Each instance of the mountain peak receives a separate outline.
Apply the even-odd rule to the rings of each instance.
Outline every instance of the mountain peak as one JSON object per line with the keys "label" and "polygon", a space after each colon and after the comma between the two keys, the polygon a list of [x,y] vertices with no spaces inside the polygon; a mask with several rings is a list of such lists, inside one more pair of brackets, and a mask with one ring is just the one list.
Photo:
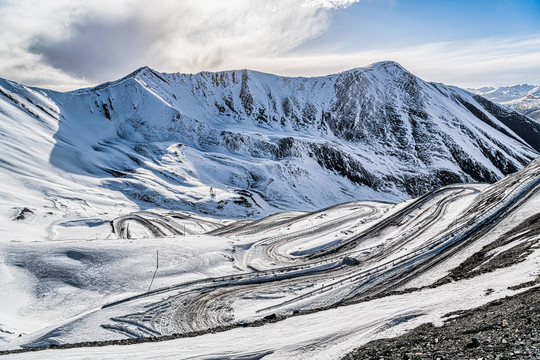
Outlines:
{"label": "mountain peak", "polygon": [[126,76],[127,77],[132,77],[137,76],[137,75],[142,73],[142,74],[150,72],[153,72],[154,70],[150,68],[151,67],[145,65],[137,69],[131,73]]}
{"label": "mountain peak", "polygon": [[70,93],[79,94],[98,91],[117,84],[129,79],[134,79],[141,78],[146,76],[152,77],[156,77],[165,82],[167,82],[158,72],[147,66],[143,66],[123,77],[117,80],[111,81],[106,82],[93,87],[78,89],[73,91],[67,92]]}
{"label": "mountain peak", "polygon": [[376,62],[371,64],[366,67],[368,69],[387,69],[385,70],[394,69],[404,71],[404,72],[408,72],[402,65],[395,61],[388,60],[386,61],[382,61]]}

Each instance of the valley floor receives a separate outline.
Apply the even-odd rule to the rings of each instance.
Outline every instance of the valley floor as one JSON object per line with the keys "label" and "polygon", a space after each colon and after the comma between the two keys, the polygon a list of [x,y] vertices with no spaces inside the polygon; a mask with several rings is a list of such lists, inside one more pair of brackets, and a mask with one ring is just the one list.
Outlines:
{"label": "valley floor", "polygon": [[[313,212],[286,211],[253,221],[218,220],[184,212],[148,210],[122,214],[109,222],[104,219],[75,219],[55,234],[77,234],[88,239],[0,243],[0,280],[3,291],[0,297],[0,349],[7,358],[68,359],[81,358],[121,359],[134,358],[337,359],[365,344],[370,343],[348,356],[372,356],[379,347],[369,342],[400,336],[418,327],[405,338],[388,339],[388,352],[376,356],[424,356],[419,354],[480,354],[490,348],[511,356],[501,345],[505,330],[517,329],[514,352],[536,354],[537,333],[522,333],[521,323],[537,324],[537,309],[518,308],[514,296],[535,308],[538,303],[540,256],[540,160],[536,160],[524,169],[492,185],[450,185],[397,205],[366,201],[349,202]],[[453,317],[444,328],[433,328],[424,324],[442,325],[450,313],[464,314],[471,316]],[[504,318],[501,308],[521,314],[526,310],[525,317]],[[414,338],[419,341],[403,348],[404,341]],[[489,310],[468,311],[487,304]],[[498,333],[498,320],[503,331]]]}

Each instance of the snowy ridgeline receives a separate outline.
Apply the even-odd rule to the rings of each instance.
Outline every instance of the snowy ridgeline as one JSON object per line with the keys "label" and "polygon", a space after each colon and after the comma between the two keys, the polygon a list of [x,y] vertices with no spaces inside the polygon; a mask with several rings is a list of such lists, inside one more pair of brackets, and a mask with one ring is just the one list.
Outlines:
{"label": "snowy ridgeline", "polygon": [[521,85],[509,86],[497,88],[489,87],[474,89],[468,89],[474,93],[480,95],[492,101],[509,107],[540,122],[540,86],[523,84]]}
{"label": "snowy ridgeline", "polygon": [[314,78],[287,78],[250,71],[189,74],[164,74],[145,67],[119,80],[92,88],[63,93],[28,87],[0,79],[1,175],[6,185],[1,190],[3,216],[14,218],[25,206],[40,218],[53,217],[59,212],[89,217],[152,208],[190,211],[224,217],[259,216],[283,209],[313,210],[341,202],[362,199],[382,200],[394,202],[417,196],[442,185],[464,182],[492,182],[519,169],[538,155],[540,126],[529,119],[460,89],[422,81],[394,62],[384,62],[334,75]]}

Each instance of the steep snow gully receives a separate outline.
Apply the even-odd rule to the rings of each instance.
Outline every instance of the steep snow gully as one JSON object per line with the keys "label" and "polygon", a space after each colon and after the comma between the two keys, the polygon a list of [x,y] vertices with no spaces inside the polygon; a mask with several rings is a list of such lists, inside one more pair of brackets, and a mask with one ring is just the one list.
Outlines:
{"label": "steep snow gully", "polygon": [[538,289],[540,276],[540,167],[539,150],[540,124],[461,89],[422,81],[394,62],[387,62],[320,78],[286,78],[249,71],[167,75],[144,67],[118,81],[67,93],[36,89],[0,79],[0,175],[4,187],[0,189],[0,219],[4,234],[0,242],[0,354],[10,358],[207,358],[327,359],[340,357],[369,341],[396,336],[427,322],[439,324],[447,313],[468,310],[508,296]]}

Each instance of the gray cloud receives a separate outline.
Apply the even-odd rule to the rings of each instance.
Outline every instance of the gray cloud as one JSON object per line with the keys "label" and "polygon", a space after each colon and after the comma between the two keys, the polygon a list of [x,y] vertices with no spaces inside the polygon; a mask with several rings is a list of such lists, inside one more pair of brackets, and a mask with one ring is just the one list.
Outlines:
{"label": "gray cloud", "polygon": [[72,25],[70,37],[58,39],[47,37],[35,37],[28,48],[31,53],[39,55],[44,63],[73,75],[99,81],[107,80],[128,68],[129,69],[144,65],[147,60],[147,52],[149,45],[158,40],[159,34],[143,32],[137,19],[127,19],[120,22],[116,22],[109,20],[100,22],[94,21],[83,23],[76,23]]}
{"label": "gray cloud", "polygon": [[[0,30],[0,35],[9,40],[0,46],[0,76],[6,73],[13,74],[14,67],[24,64],[30,71],[14,79],[18,81],[42,76],[42,83],[55,82],[57,78],[70,79],[73,84],[99,82],[122,76],[140,66],[147,65],[162,71],[194,72],[204,70],[216,70],[229,68],[240,59],[246,60],[244,67],[249,67],[250,59],[278,56],[287,52],[309,39],[322,33],[328,25],[329,9],[349,5],[356,0],[344,0],[320,1],[308,4],[306,0],[236,0],[227,2],[215,0],[197,1],[185,0],[181,1],[165,0],[150,2],[142,0],[94,0],[79,2],[60,0],[37,3],[27,0],[0,2],[0,23],[10,24]],[[12,61],[2,62],[3,58],[17,59]]]}

